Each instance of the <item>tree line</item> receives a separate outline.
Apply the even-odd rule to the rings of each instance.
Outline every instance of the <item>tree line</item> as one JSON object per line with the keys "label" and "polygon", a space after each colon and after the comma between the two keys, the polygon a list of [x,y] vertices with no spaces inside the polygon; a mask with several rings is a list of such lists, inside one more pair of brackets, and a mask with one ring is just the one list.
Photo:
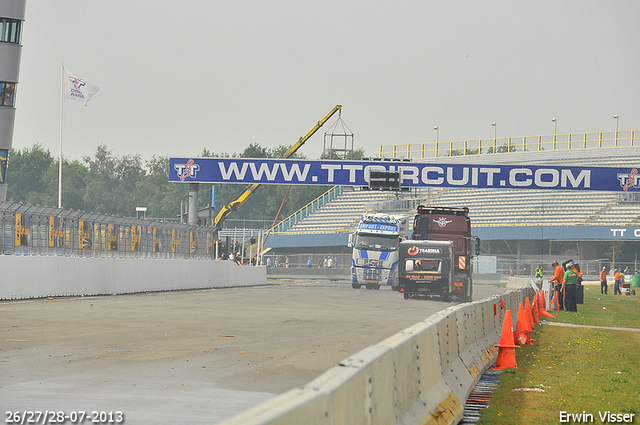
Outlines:
{"label": "tree line", "polygon": [[[104,145],[100,145],[93,156],[85,156],[80,160],[69,160],[63,157],[62,166],[62,204],[64,208],[127,217],[136,216],[136,206],[147,206],[146,218],[177,219],[181,212],[181,204],[188,204],[188,184],[169,182],[169,157],[154,155],[150,160],[143,160],[139,154],[117,157]],[[36,144],[30,148],[12,149],[9,158],[7,196],[8,201],[45,206],[58,206],[58,159],[40,145]],[[274,220],[289,187],[282,185],[262,185],[244,205],[229,218],[239,219]],[[283,219],[328,190],[329,186],[292,186],[278,218]],[[258,143],[252,143],[239,154],[215,153],[205,148],[199,156],[206,157],[277,158],[288,150],[288,146],[281,145],[273,149],[263,147]],[[215,211],[228,204],[241,194],[246,184],[215,184]],[[198,203],[200,209],[211,203],[212,184],[200,184]],[[355,152],[360,159],[364,152],[361,148]],[[296,154],[294,158],[304,159],[302,155]]]}

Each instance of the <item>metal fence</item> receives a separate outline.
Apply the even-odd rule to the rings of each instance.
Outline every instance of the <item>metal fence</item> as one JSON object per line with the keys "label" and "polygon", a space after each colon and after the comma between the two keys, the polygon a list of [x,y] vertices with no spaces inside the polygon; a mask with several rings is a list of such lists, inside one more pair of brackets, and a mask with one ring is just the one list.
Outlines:
{"label": "metal fence", "polygon": [[495,272],[500,274],[503,279],[507,279],[511,275],[519,277],[533,277],[536,269],[540,264],[543,268],[543,274],[545,281],[552,277],[554,273],[554,269],[551,265],[552,260],[556,260],[561,263],[569,259],[573,260],[579,264],[585,280],[594,281],[600,281],[599,274],[604,266],[608,273],[613,269],[624,270],[628,268],[632,273],[640,268],[640,262],[637,260],[630,262],[614,262],[608,259],[594,259],[590,260],[580,259],[578,254],[567,254],[563,255],[545,256],[537,259],[531,258],[523,258],[519,259],[509,256],[496,256],[495,268]]}
{"label": "metal fence", "polygon": [[321,195],[317,198],[295,212],[271,228],[271,233],[277,233],[284,232],[293,225],[329,202],[341,194],[343,190],[343,186],[334,186],[326,192]]}
{"label": "metal fence", "polygon": [[[502,280],[507,280],[510,275],[520,277],[534,277],[535,270],[539,264],[543,266],[545,280],[551,279],[554,272],[551,262],[555,259],[561,262],[570,258],[579,263],[585,280],[592,281],[599,281],[599,272],[604,266],[609,273],[613,267],[623,271],[628,267],[632,273],[640,268],[640,262],[636,261],[625,263],[619,262],[615,264],[608,260],[597,259],[593,260],[580,260],[578,255],[550,256],[543,259],[519,259],[509,256],[479,256],[474,261],[474,273],[498,273]],[[324,261],[332,257],[331,268],[347,269],[351,267],[352,255],[350,251],[344,252],[333,252],[329,250],[325,253],[306,253],[282,254],[270,252],[262,257],[263,264],[270,267],[287,268],[308,268],[308,258],[311,258],[311,268],[326,268],[330,266]]]}
{"label": "metal fence", "polygon": [[[337,253],[329,252],[320,254],[316,253],[277,254],[269,253],[263,256],[262,262],[269,267],[290,268],[321,268],[344,269],[350,269],[352,260],[352,255],[350,251],[347,253]],[[311,267],[308,266],[309,259],[311,259]],[[331,258],[331,262],[328,262],[329,258]]]}
{"label": "metal fence", "polygon": [[404,158],[434,158],[467,155],[537,151],[549,151],[579,149],[589,149],[627,147],[639,146],[640,142],[640,131],[610,131],[606,132],[578,133],[530,136],[442,142],[430,142],[410,144],[401,144],[381,145],[379,151],[380,157]]}
{"label": "metal fence", "polygon": [[159,221],[151,219],[130,218],[48,207],[44,207],[10,202],[0,202],[0,224],[2,231],[0,246],[4,255],[39,256],[63,256],[116,258],[215,259],[214,228],[209,226],[201,226]]}

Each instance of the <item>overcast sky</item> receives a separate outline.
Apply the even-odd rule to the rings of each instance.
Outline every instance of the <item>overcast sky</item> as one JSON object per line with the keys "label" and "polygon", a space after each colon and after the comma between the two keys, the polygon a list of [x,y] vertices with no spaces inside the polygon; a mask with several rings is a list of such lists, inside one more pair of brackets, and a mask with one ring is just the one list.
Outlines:
{"label": "overcast sky", "polygon": [[[64,101],[63,155],[74,160],[93,153],[103,143],[117,156],[139,154],[146,160],[155,154],[177,157],[197,156],[205,148],[216,153],[241,151],[253,141],[269,148],[294,143],[337,104],[343,105],[342,118],[355,135],[355,147],[375,156],[381,144],[430,142],[437,138],[433,128],[438,125],[440,142],[494,137],[494,121],[498,137],[553,134],[555,116],[560,134],[616,130],[615,114],[619,115],[620,130],[640,130],[640,2],[636,0],[600,1],[579,0],[409,1],[317,1],[295,0],[263,1],[221,0],[27,0],[13,148],[21,149],[39,143],[57,156],[60,126],[61,62],[72,73],[101,88],[85,108],[79,101]],[[301,150],[309,158],[319,158],[327,124]]]}

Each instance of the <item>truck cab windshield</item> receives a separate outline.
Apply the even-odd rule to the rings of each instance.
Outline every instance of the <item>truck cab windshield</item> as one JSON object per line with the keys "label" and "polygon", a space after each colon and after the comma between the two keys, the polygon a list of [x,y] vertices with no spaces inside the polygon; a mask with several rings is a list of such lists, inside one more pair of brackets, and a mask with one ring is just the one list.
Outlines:
{"label": "truck cab windshield", "polygon": [[392,251],[396,251],[398,247],[397,248],[398,239],[397,235],[395,236],[391,236],[367,234],[358,234],[356,238],[355,244],[355,248],[362,250]]}

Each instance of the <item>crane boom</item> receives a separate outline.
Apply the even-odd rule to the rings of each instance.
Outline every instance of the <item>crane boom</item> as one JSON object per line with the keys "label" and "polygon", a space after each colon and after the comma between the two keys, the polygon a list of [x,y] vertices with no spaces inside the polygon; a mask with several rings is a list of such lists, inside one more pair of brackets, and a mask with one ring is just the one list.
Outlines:
{"label": "crane boom", "polygon": [[[245,189],[237,198],[227,205],[223,207],[215,217],[213,225],[218,229],[231,212],[235,211],[242,206],[261,184],[255,183],[247,186]],[[305,136],[301,136],[297,142],[286,152],[279,158],[289,158],[323,125],[337,112],[341,110],[342,106],[337,104],[333,109],[308,132]]]}

